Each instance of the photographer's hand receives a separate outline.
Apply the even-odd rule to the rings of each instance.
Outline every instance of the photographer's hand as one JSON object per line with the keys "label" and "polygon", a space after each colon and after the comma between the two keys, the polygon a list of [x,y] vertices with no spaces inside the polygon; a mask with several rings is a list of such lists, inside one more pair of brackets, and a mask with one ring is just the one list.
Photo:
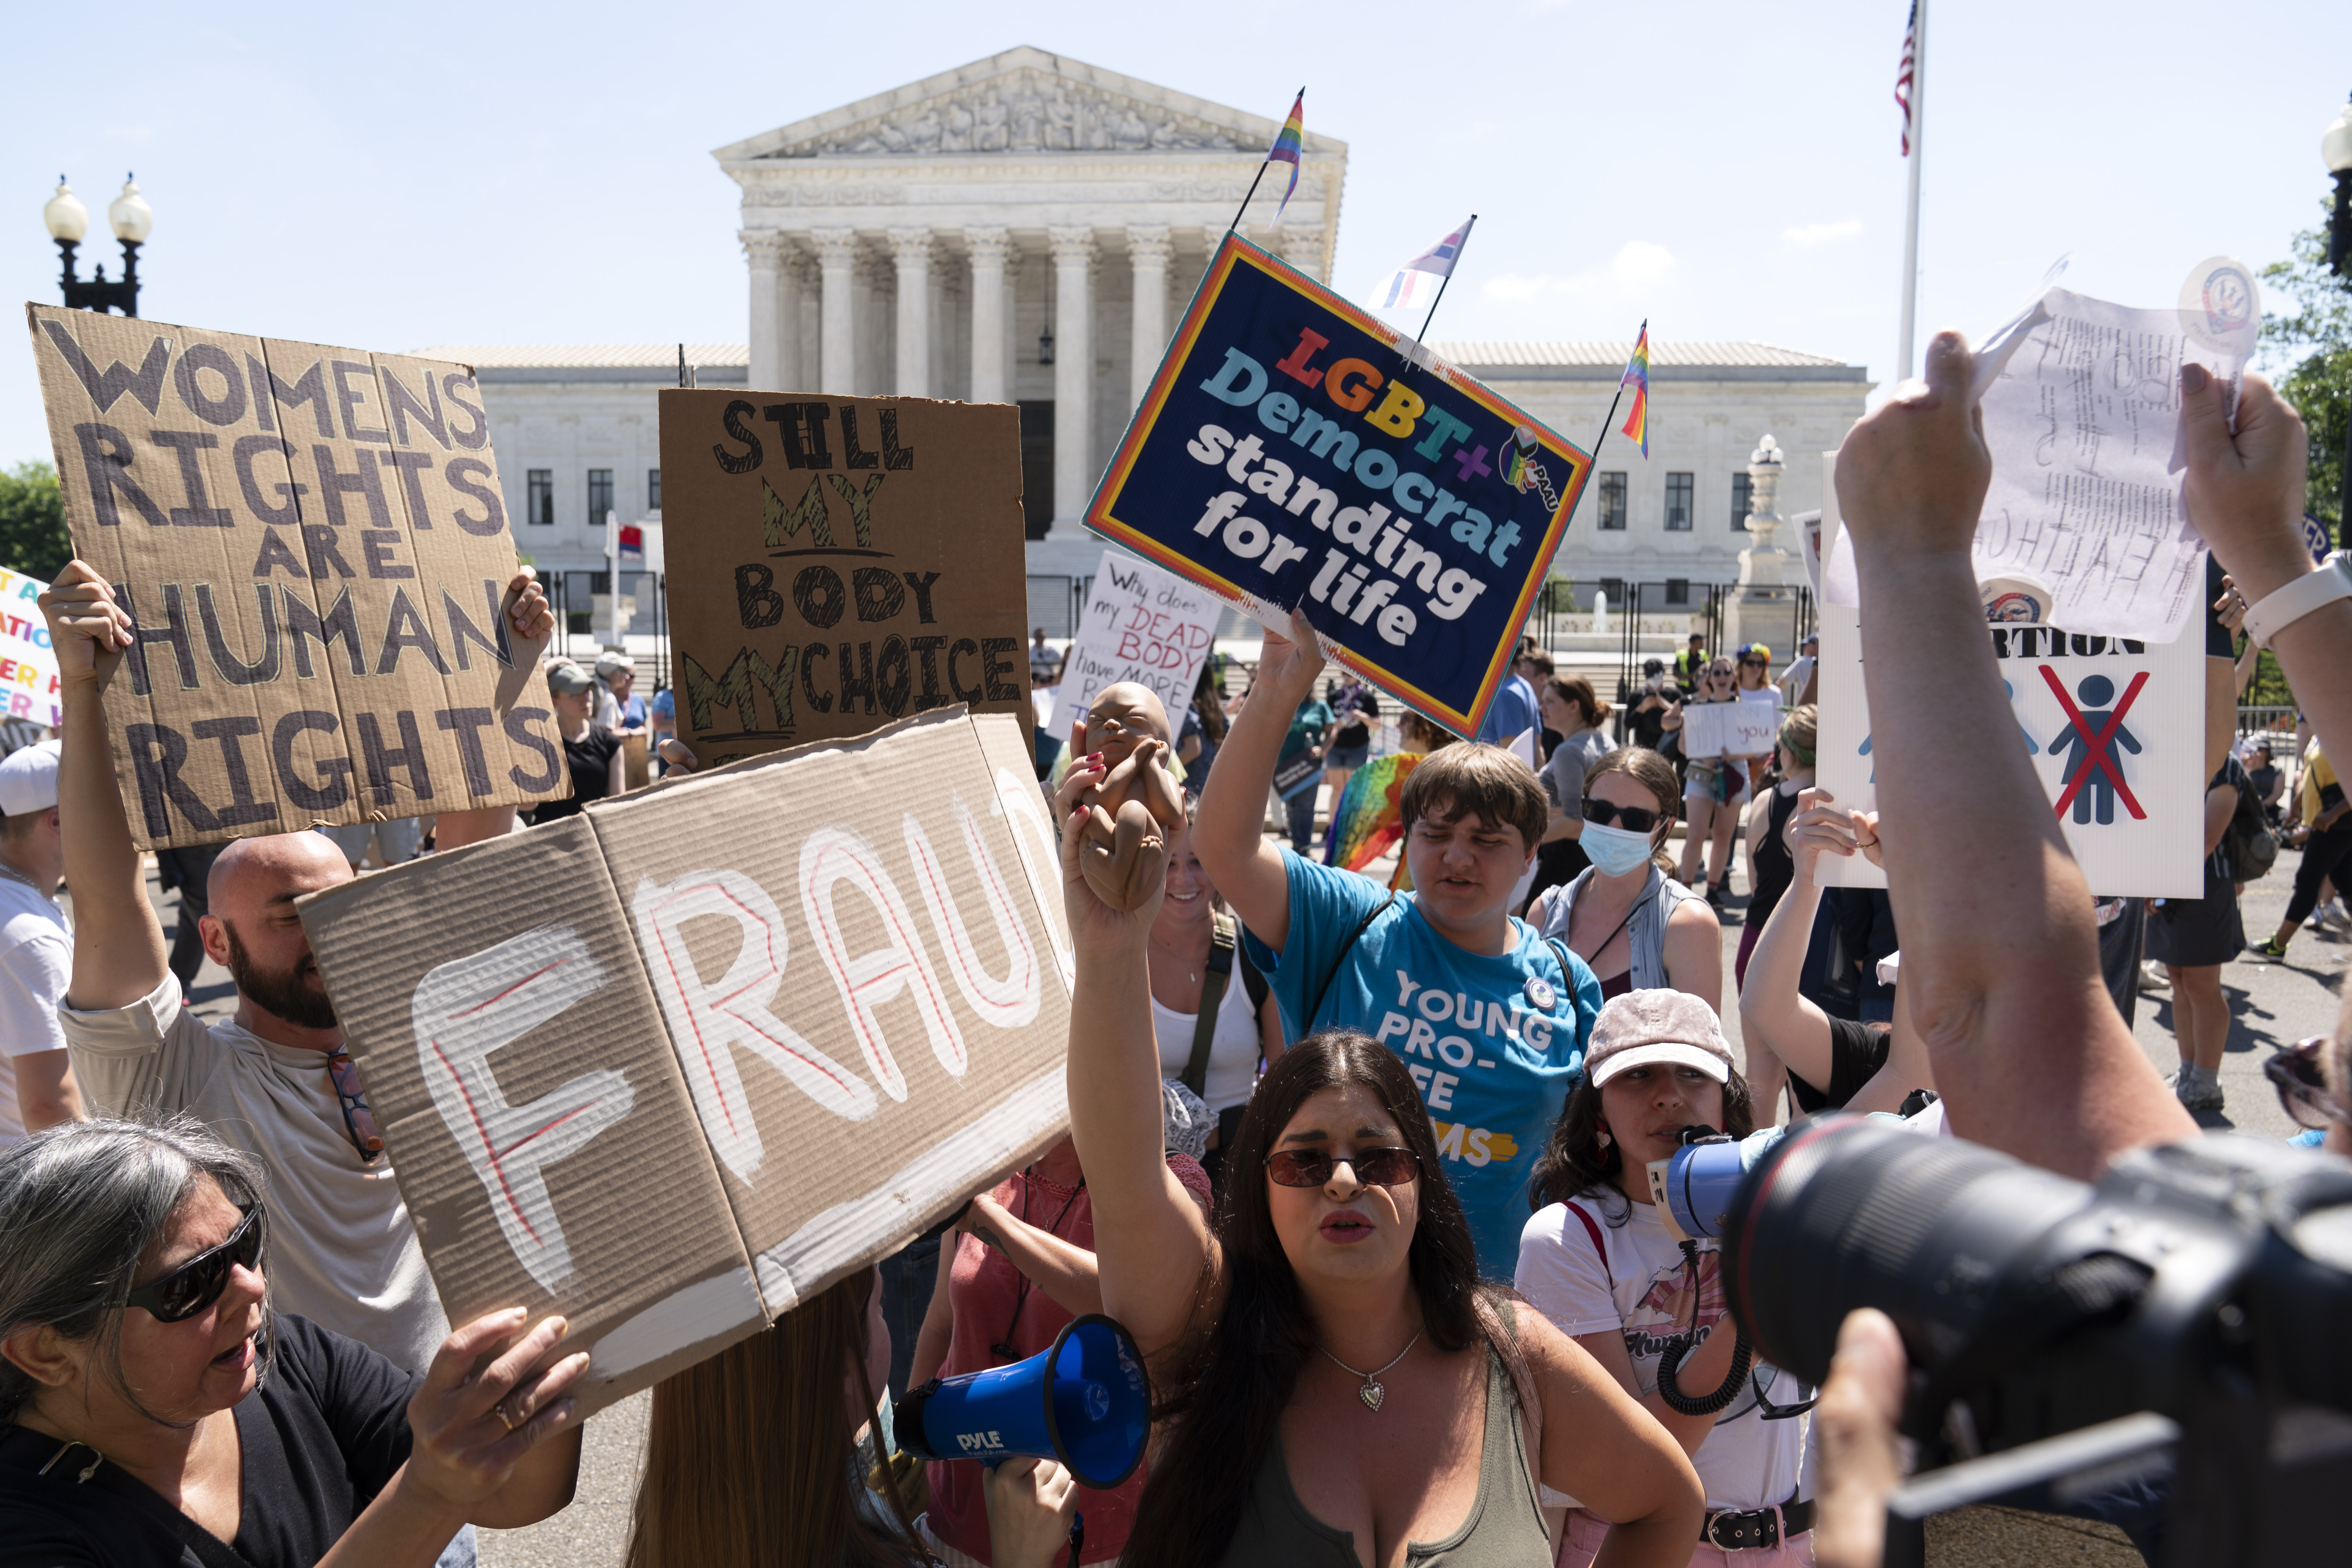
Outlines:
{"label": "photographer's hand", "polygon": [[1904,1398],[1907,1361],[1901,1339],[1891,1320],[1874,1309],[1850,1312],[1841,1329],[1831,1375],[1812,1416],[1812,1432],[1820,1446],[1813,1549],[1816,1568],[1878,1568],[1884,1557],[1885,1506],[1902,1478],[1896,1432]]}

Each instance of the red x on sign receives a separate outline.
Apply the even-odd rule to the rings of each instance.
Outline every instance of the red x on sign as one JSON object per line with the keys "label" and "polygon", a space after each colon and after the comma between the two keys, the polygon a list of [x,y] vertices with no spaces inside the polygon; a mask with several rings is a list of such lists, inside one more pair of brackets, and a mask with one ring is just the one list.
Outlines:
{"label": "red x on sign", "polygon": [[2092,777],[2092,765],[2105,773],[2135,820],[2145,820],[2147,815],[2132,794],[2117,765],[2110,759],[2107,749],[2132,704],[2147,681],[2149,673],[2144,670],[2134,676],[2104,728],[2095,735],[2050,666],[2043,663],[2039,669],[2066,713],[2072,729],[2087,742],[2087,765],[2079,768],[2056,802],[2054,811],[2062,818],[2084,783]]}

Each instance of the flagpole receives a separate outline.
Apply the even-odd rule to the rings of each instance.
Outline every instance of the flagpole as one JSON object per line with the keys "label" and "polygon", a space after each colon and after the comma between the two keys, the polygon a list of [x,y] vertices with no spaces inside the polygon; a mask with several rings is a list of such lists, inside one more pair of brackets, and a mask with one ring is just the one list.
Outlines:
{"label": "flagpole", "polygon": [[1425,347],[1428,329],[1451,279],[1452,271],[1458,267],[1461,255],[1466,248],[1467,240],[1479,215],[1473,213],[1465,226],[1461,241],[1455,249],[1455,254],[1446,274],[1441,280],[1441,286],[1424,320],[1423,325],[1415,340]]}
{"label": "flagpole", "polygon": [[1916,0],[1910,106],[1908,187],[1896,381],[1913,376],[1916,310],[1917,253],[1924,122],[1924,86],[1929,0]]}
{"label": "flagpole", "polygon": [[[1265,169],[1272,161],[1270,157],[1262,161],[1251,185],[1226,232],[1229,236],[1236,231],[1262,179]],[[1294,100],[1303,98],[1304,87],[1303,83]],[[1277,142],[1281,128],[1277,127]],[[1302,142],[1301,153],[1303,157],[1304,149]]]}

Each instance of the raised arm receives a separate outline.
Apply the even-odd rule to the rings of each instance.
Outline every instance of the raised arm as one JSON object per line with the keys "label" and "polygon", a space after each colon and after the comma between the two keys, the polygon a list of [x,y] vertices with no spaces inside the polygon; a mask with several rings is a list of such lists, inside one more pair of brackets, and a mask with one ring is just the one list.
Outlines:
{"label": "raised arm", "polygon": [[1149,1008],[1150,984],[1145,945],[1160,905],[1166,863],[1165,853],[1149,855],[1150,897],[1134,911],[1114,911],[1095,896],[1079,868],[1077,819],[1065,821],[1062,869],[1065,899],[1076,959],[1066,1077],[1072,1134],[1092,1197],[1101,1310],[1125,1325],[1148,1357],[1176,1344],[1189,1326],[1214,1252],[1205,1216],[1165,1160],[1160,1055]]}
{"label": "raised arm", "polygon": [[1863,641],[1890,889],[1905,952],[1904,998],[1927,1047],[1953,1131],[2062,1173],[2090,1178],[2129,1148],[2193,1136],[2197,1125],[2165,1088],[2119,1016],[2101,981],[2090,895],[2064,843],[2000,688],[1971,565],[1970,548],[1991,471],[1979,411],[1968,398],[1972,357],[1958,333],[1943,332],[1929,347],[1927,381],[1891,399],[1850,431],[1839,458],[1836,487],[1858,564]]}
{"label": "raised arm", "polygon": [[1324,664],[1318,643],[1302,614],[1293,612],[1294,641],[1268,631],[1248,699],[1212,765],[1211,786],[1204,784],[1192,838],[1205,872],[1244,922],[1270,949],[1279,954],[1289,923],[1288,880],[1280,848],[1265,840],[1263,829],[1265,799],[1292,715],[1312,689]]}
{"label": "raised arm", "polygon": [[[2244,376],[2231,432],[2218,387],[2201,367],[2189,364],[2181,373],[2188,454],[2187,500],[2189,514],[2248,605],[2258,606],[2273,592],[2317,570],[2302,540],[2300,520],[2305,494],[2307,437],[2301,419],[2258,374]],[[2267,641],[2329,757],[2352,758],[2352,687],[2342,677],[2352,666],[2352,599],[2339,598],[2272,631]]]}
{"label": "raised arm", "polygon": [[130,1005],[154,991],[167,973],[165,947],[155,914],[146,897],[141,859],[132,841],[112,768],[101,694],[132,642],[129,618],[113,599],[111,588],[96,570],[78,559],[67,563],[40,599],[59,667],[64,724],[58,781],[65,881],[74,893],[76,940],[67,1005],[79,1011],[108,1011]]}
{"label": "raised arm", "polygon": [[1798,989],[1822,896],[1815,871],[1822,853],[1853,854],[1857,841],[1851,812],[1830,804],[1835,797],[1826,789],[1813,788],[1800,793],[1798,812],[1789,820],[1788,835],[1794,868],[1792,881],[1771,913],[1752,951],[1738,1002],[1742,1037],[1751,1048],[1760,1046],[1807,1084],[1826,1093],[1832,1072],[1832,1041],[1826,1014]]}

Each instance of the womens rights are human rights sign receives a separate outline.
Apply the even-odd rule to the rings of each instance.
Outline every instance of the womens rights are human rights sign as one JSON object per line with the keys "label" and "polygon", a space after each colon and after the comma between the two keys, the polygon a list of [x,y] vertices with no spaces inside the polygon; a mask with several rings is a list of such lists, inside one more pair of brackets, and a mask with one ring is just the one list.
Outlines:
{"label": "womens rights are human rights sign", "polygon": [[1276,629],[1301,605],[1334,658],[1449,728],[1472,734],[1507,671],[1510,654],[1591,471],[1590,455],[1384,324],[1248,241],[1226,236],[1087,512],[1089,526],[1211,590]]}

